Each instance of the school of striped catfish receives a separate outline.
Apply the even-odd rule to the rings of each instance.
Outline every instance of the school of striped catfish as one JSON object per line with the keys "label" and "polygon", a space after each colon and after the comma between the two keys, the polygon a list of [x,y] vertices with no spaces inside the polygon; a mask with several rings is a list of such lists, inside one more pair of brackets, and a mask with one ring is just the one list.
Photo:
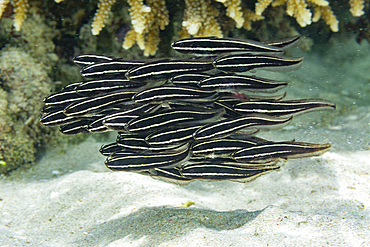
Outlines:
{"label": "school of striped catfish", "polygon": [[294,116],[315,110],[335,109],[335,105],[325,100],[313,99],[284,100],[286,93],[276,93],[287,86],[288,82],[257,77],[248,73],[257,70],[267,70],[288,71],[297,69],[301,66],[303,58],[284,57],[284,51],[298,42],[299,36],[283,40],[262,42],[241,39],[209,37],[181,39],[171,44],[172,48],[178,52],[189,55],[188,59],[171,58],[146,60],[128,60],[101,55],[81,55],[74,58],[73,62],[81,68],[81,74],[86,80],[65,86],[62,90],[45,98],[40,122],[46,126],[60,125],[60,131],[68,135],[81,133],[114,131],[118,132],[116,142],[104,145],[100,149],[101,154],[107,156],[105,164],[111,170],[141,173],[179,184],[185,184],[197,180],[213,181],[222,180],[245,182],[252,180],[261,175],[279,169],[289,159],[321,155],[330,148],[330,144],[319,144],[291,141],[276,142],[263,139],[256,136],[260,130],[276,129],[286,126]]}

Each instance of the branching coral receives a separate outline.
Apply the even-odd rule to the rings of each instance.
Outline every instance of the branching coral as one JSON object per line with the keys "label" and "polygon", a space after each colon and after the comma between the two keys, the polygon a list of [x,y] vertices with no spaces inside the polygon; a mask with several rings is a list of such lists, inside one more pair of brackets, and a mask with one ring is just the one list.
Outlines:
{"label": "branching coral", "polygon": [[215,0],[222,3],[227,8],[226,11],[227,16],[228,16],[236,22],[236,27],[239,28],[243,27],[243,24],[245,20],[243,17],[243,12],[241,6],[241,1],[239,0]]}
{"label": "branching coral", "polygon": [[0,17],[1,17],[6,8],[10,2],[10,0],[0,0]]}
{"label": "branching coral", "polygon": [[[295,17],[299,25],[302,27],[309,25],[313,22],[317,22],[320,18],[323,19],[333,32],[338,32],[339,30],[338,25],[339,23],[329,5],[329,2],[325,0],[259,0],[255,6],[256,14],[261,15],[268,6],[271,5],[274,7],[286,4],[286,11],[289,16]],[[350,0],[351,8],[351,12],[355,17],[355,13],[360,14],[361,10],[360,6],[364,7],[364,2],[361,0]],[[314,10],[314,15],[313,17],[310,8],[311,6]]]}
{"label": "branching coral", "polygon": [[123,49],[128,49],[136,42],[142,51],[144,49],[144,56],[155,55],[160,40],[159,37],[159,29],[164,30],[165,26],[167,26],[169,22],[169,17],[168,12],[166,8],[164,0],[146,0],[147,5],[144,5],[142,0],[128,0],[130,7],[131,23],[133,28],[127,33],[123,45]]}
{"label": "branching coral", "polygon": [[14,2],[10,2],[10,0],[0,0],[0,19],[2,15],[6,8],[9,4],[10,3],[13,5],[14,9],[14,27],[16,31],[20,31],[22,25],[26,17],[26,14],[28,10],[28,0],[15,0]]}
{"label": "branching coral", "polygon": [[330,29],[334,32],[338,32],[339,30],[338,25],[339,23],[334,14],[329,6],[315,6],[315,10],[314,15],[312,18],[312,22],[317,22],[321,17],[325,22],[326,24],[330,26]]}
{"label": "branching coral", "polygon": [[190,35],[195,36],[213,36],[222,37],[221,27],[220,26],[216,19],[219,13],[216,8],[212,5],[210,0],[185,0],[186,7],[185,9],[183,21],[182,23],[181,38],[189,37]]}
{"label": "branching coral", "polygon": [[254,12],[248,9],[243,9],[243,13],[244,21],[243,27],[247,30],[251,30],[252,28],[252,23],[258,21],[263,20],[264,18],[263,16],[259,15],[258,15]]}
{"label": "branching coral", "polygon": [[116,0],[100,0],[98,5],[98,9],[94,17],[94,19],[92,25],[92,34],[94,35],[98,35],[105,25],[105,22],[111,10],[112,5],[114,4]]}
{"label": "branching coral", "polygon": [[364,10],[363,10],[365,5],[365,1],[363,0],[350,0],[349,2],[351,7],[350,10],[350,11],[354,17],[355,15],[356,17],[361,16],[365,14]]}

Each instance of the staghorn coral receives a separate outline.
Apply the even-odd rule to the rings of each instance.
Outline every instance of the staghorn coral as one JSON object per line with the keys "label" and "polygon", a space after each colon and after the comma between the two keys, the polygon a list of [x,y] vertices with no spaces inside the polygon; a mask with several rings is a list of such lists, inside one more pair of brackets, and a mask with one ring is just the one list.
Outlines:
{"label": "staghorn coral", "polygon": [[258,21],[263,20],[264,18],[263,16],[259,15],[258,15],[252,11],[248,9],[243,9],[243,13],[244,21],[243,28],[245,28],[247,30],[251,30],[252,28],[252,23]]}
{"label": "staghorn coral", "polygon": [[220,26],[216,19],[219,13],[215,7],[211,5],[211,0],[185,0],[186,7],[182,24],[182,29],[180,32],[180,37],[184,38],[192,36],[210,36],[223,37]]}
{"label": "staghorn coral", "polygon": [[228,16],[236,22],[236,27],[239,28],[243,27],[244,22],[245,20],[243,17],[243,12],[241,6],[241,1],[239,0],[215,0],[222,3],[227,8],[226,11],[227,16]]}
{"label": "staghorn coral", "polygon": [[98,4],[98,9],[94,17],[94,19],[92,25],[92,34],[94,35],[98,35],[105,25],[105,22],[111,10],[112,5],[114,4],[116,0],[100,0]]}
{"label": "staghorn coral", "polygon": [[9,3],[10,3],[10,0],[0,0],[0,17],[1,17]]}
{"label": "staghorn coral", "polygon": [[334,32],[338,32],[339,30],[339,26],[338,28],[339,23],[330,7],[328,6],[315,6],[315,10],[314,15],[312,18],[312,22],[317,22],[321,17],[325,22],[326,24],[330,26],[330,29]]}
{"label": "staghorn coral", "polygon": [[14,13],[15,11],[14,18],[14,26],[16,31],[20,31],[22,25],[25,19],[27,11],[28,11],[28,0],[17,0],[15,1],[14,2]]}
{"label": "staghorn coral", "polygon": [[349,1],[351,8],[350,6],[350,11],[353,16],[357,17],[361,16],[365,14],[364,10],[365,2],[364,0],[351,0]]}
{"label": "staghorn coral", "polygon": [[169,17],[168,12],[166,8],[164,0],[150,0],[146,1],[147,5],[144,5],[142,0],[127,0],[130,6],[130,10],[131,22],[133,28],[126,34],[123,46],[124,49],[129,49],[136,42],[142,51],[143,49],[145,56],[153,55],[156,53],[158,45],[160,41],[159,36],[159,29],[163,30],[168,25],[169,21]]}
{"label": "staghorn coral", "polygon": [[[260,0],[255,4],[256,14],[261,15],[268,6],[271,5],[274,7],[286,4],[286,11],[288,15],[296,18],[298,24],[302,27],[309,25],[313,22],[317,22],[321,17],[325,22],[326,24],[330,26],[330,28],[334,33],[339,31],[338,23],[339,23],[329,5],[329,2],[325,0]],[[309,6],[313,7],[315,12],[313,18]]]}

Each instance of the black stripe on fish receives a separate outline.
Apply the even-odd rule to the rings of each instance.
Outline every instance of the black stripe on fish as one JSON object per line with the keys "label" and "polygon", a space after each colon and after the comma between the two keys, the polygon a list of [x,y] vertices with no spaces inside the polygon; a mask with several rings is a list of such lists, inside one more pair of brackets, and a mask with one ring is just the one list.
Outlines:
{"label": "black stripe on fish", "polygon": [[66,116],[63,109],[60,109],[60,110],[43,115],[40,119],[40,121],[43,125],[48,126],[52,126],[65,124],[69,123],[74,122],[79,119],[75,118],[77,117]]}
{"label": "black stripe on fish", "polygon": [[177,151],[157,152],[145,152],[138,154],[126,154],[114,153],[107,158],[105,163],[108,168],[113,170],[126,171],[145,171],[156,168],[161,168],[172,167],[179,163],[183,162],[188,159],[189,153],[189,148],[187,147]]}
{"label": "black stripe on fish", "polygon": [[125,149],[117,144],[115,141],[114,143],[113,143],[102,145],[99,151],[102,155],[107,156],[111,155],[112,153],[116,153],[121,152],[121,153],[125,151]]}
{"label": "black stripe on fish", "polygon": [[286,97],[286,92],[276,95],[254,95],[236,92],[223,92],[219,93],[220,97],[216,101],[219,102],[230,107],[232,107],[237,104],[240,103],[248,101],[277,101],[281,100]]}
{"label": "black stripe on fish", "polygon": [[76,87],[80,85],[82,82],[73,82],[75,83],[71,83],[63,87],[61,91],[74,91]]}
{"label": "black stripe on fish", "polygon": [[42,115],[44,116],[48,114],[56,112],[64,109],[66,105],[44,105],[41,111]]}
{"label": "black stripe on fish", "polygon": [[236,161],[247,162],[255,162],[279,158],[283,159],[296,158],[317,156],[329,150],[331,144],[316,144],[300,142],[296,142],[269,142],[256,145],[252,147],[246,148],[235,152],[232,156]]}
{"label": "black stripe on fish", "polygon": [[154,147],[150,145],[146,142],[144,138],[138,137],[134,137],[118,136],[116,142],[119,145],[124,148],[129,150],[142,151],[163,151],[172,149],[177,148],[181,145],[179,144],[170,146]]}
{"label": "black stripe on fish", "polygon": [[237,118],[221,120],[204,126],[196,131],[193,136],[197,140],[205,140],[213,138],[219,138],[224,137],[230,135],[234,132],[246,128],[258,128],[270,126],[286,124],[291,121],[292,117],[286,118],[278,118],[266,115],[259,115],[255,114],[253,115],[245,116]]}
{"label": "black stripe on fish", "polygon": [[260,55],[242,54],[238,54],[236,55],[231,55],[218,58],[214,60],[213,65],[218,69],[225,72],[245,72],[250,70],[259,69],[264,69],[282,71],[289,71],[297,69],[301,66],[303,57],[297,58],[291,58],[279,56]]}
{"label": "black stripe on fish", "polygon": [[275,92],[289,84],[286,82],[276,81],[257,77],[253,76],[233,75],[223,75],[221,76],[216,76],[205,79],[199,82],[197,85],[203,89],[213,90],[217,89],[222,90],[226,90],[228,91],[237,89],[242,90],[257,92]]}
{"label": "black stripe on fish", "polygon": [[[87,128],[88,131],[94,133],[99,133],[104,132],[112,130],[110,129],[104,125],[104,121],[107,117],[107,115],[105,115],[100,117],[90,122]],[[118,111],[117,110],[111,111],[110,115],[111,114],[115,114],[113,113]],[[108,110],[110,110],[109,108]]]}
{"label": "black stripe on fish", "polygon": [[248,162],[238,162],[230,156],[219,157],[215,156],[216,157],[208,156],[192,156],[185,165],[188,164],[221,164],[226,165],[239,166],[250,169],[262,169],[276,167],[280,166],[281,161],[282,160],[277,158],[258,163]]}
{"label": "black stripe on fish", "polygon": [[176,127],[163,129],[153,133],[149,135],[145,138],[145,140],[149,145],[154,146],[160,146],[177,144],[186,142],[192,139],[192,137],[196,130],[203,126],[205,124],[201,124],[195,123],[191,125],[181,125]]}
{"label": "black stripe on fish", "polygon": [[89,124],[91,120],[85,119],[79,119],[75,121],[61,126],[60,128],[60,132],[67,135],[70,135],[83,133],[87,133],[89,132],[87,129]]}
{"label": "black stripe on fish", "polygon": [[92,78],[113,77],[124,77],[126,73],[129,69],[134,67],[143,65],[145,63],[142,61],[120,61],[114,60],[116,61],[104,62],[90,65],[85,67],[80,71],[81,75],[87,78]]}
{"label": "black stripe on fish", "polygon": [[148,171],[150,176],[157,178],[155,177],[157,177],[162,180],[168,182],[174,183],[180,185],[184,185],[189,183],[193,181],[192,179],[187,178],[181,174],[178,167],[175,167],[171,168],[156,168]]}
{"label": "black stripe on fish", "polygon": [[167,80],[177,75],[212,70],[213,68],[212,61],[186,60],[175,60],[165,59],[163,60],[159,60],[152,62],[130,69],[126,74],[126,76],[129,80],[146,82],[147,81],[160,81]]}
{"label": "black stripe on fish", "polygon": [[[124,109],[128,106],[124,106],[116,105],[112,108],[108,108],[93,114],[88,114],[94,117],[94,120],[89,124],[88,129],[89,132],[97,133],[102,132],[113,130],[104,125],[105,120],[113,116],[115,116],[119,114],[125,114],[126,112],[122,110]],[[130,120],[132,119],[134,118],[130,118]]]}
{"label": "black stripe on fish", "polygon": [[279,167],[264,168],[252,168],[234,165],[199,163],[194,164],[189,164],[181,167],[180,172],[183,176],[193,179],[218,180],[240,179],[244,179],[248,178],[249,181],[257,177],[273,170],[279,169]]}
{"label": "black stripe on fish", "polygon": [[75,87],[76,92],[81,95],[87,96],[94,95],[101,93],[105,93],[123,89],[136,88],[143,86],[144,84],[136,82],[130,81],[128,79],[111,78],[107,79],[93,80],[80,83],[79,85]]}
{"label": "black stripe on fish", "polygon": [[239,103],[234,106],[235,111],[245,114],[257,113],[266,114],[270,115],[277,116],[295,115],[316,110],[327,109],[335,109],[335,104],[326,101],[313,99],[305,99],[301,100],[276,101],[252,101]]}
{"label": "black stripe on fish", "polygon": [[142,105],[130,105],[122,106],[120,110],[113,114],[111,114],[107,115],[103,120],[102,118],[102,123],[108,128],[112,130],[121,131],[126,131],[125,127],[128,122],[138,117],[143,114],[151,112],[154,109],[158,107],[158,106],[150,104],[144,104]]}
{"label": "black stripe on fish", "polygon": [[293,46],[299,41],[300,37],[300,36],[296,35],[298,36],[293,36],[295,37],[285,39],[273,41],[263,41],[262,43],[267,45],[281,48],[285,50],[286,49],[292,46]]}
{"label": "black stripe on fish", "polygon": [[200,142],[194,143],[191,147],[191,153],[195,155],[207,156],[212,155],[221,155],[234,153],[234,152],[244,148],[255,146],[255,145],[259,143],[257,141],[252,139],[251,140],[245,139],[247,140],[227,139],[214,139],[216,140],[211,140]]}
{"label": "black stripe on fish", "polygon": [[242,116],[243,115],[237,112],[231,107],[226,104],[225,104],[221,102],[215,101],[214,104],[216,106],[224,109],[225,111],[225,112],[222,116],[222,117],[227,118],[234,118]]}
{"label": "black stripe on fish", "polygon": [[73,62],[77,65],[81,67],[82,67],[99,63],[107,62],[115,60],[116,58],[108,56],[102,55],[84,54],[86,55],[80,55],[73,58]]}
{"label": "black stripe on fish", "polygon": [[203,56],[215,55],[227,53],[241,52],[256,53],[282,53],[282,49],[275,47],[267,45],[263,43],[257,41],[228,38],[206,37],[200,38],[189,38],[176,41],[170,45],[175,50],[182,53],[186,53]]}
{"label": "black stripe on fish", "polygon": [[169,80],[175,85],[178,86],[187,86],[198,87],[198,82],[204,79],[211,77],[210,75],[203,73],[193,73],[191,74],[181,74],[173,77]]}
{"label": "black stripe on fish", "polygon": [[110,93],[102,94],[84,99],[74,103],[65,108],[64,113],[69,116],[80,116],[91,112],[98,111],[118,103],[131,101],[132,96],[137,92],[128,90],[121,90],[119,91],[115,91]]}
{"label": "black stripe on fish", "polygon": [[134,95],[132,99],[137,103],[161,102],[163,101],[178,100],[192,101],[203,102],[208,102],[213,100],[216,95],[216,91],[210,91],[199,89],[187,87],[167,86],[158,86],[160,87],[155,87],[144,90]]}
{"label": "black stripe on fish", "polygon": [[126,129],[131,132],[146,131],[154,131],[161,128],[173,126],[177,124],[180,124],[193,121],[198,121],[212,118],[220,114],[220,110],[215,110],[211,111],[207,110],[202,111],[200,110],[166,110],[162,112],[151,113],[133,120],[132,120],[127,124]]}
{"label": "black stripe on fish", "polygon": [[128,114],[124,114],[120,113],[122,114],[117,114],[113,116],[109,116],[109,117],[103,120],[103,125],[108,128],[112,130],[119,131],[126,131],[125,126],[126,128],[127,123],[134,119],[138,118],[140,116],[138,115]]}
{"label": "black stripe on fish", "polygon": [[87,99],[87,97],[81,95],[74,91],[61,91],[52,94],[44,99],[43,101],[44,101],[45,106],[55,105],[66,106],[70,104],[83,99]]}

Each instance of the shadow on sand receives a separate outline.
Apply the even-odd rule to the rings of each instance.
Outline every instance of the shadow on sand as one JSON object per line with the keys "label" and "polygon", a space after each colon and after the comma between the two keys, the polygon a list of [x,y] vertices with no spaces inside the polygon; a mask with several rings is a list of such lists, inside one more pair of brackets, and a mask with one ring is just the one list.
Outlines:
{"label": "shadow on sand", "polygon": [[187,208],[161,207],[152,207],[150,208],[143,208],[127,216],[116,219],[96,225],[88,230],[89,236],[82,242],[80,241],[76,242],[79,246],[87,244],[92,245],[105,246],[117,240],[125,238],[134,241],[144,237],[142,244],[139,246],[155,246],[180,237],[197,228],[208,228],[216,231],[227,230],[232,230],[241,227],[256,218],[262,211],[249,212],[245,210],[227,211],[217,211],[201,209]]}

